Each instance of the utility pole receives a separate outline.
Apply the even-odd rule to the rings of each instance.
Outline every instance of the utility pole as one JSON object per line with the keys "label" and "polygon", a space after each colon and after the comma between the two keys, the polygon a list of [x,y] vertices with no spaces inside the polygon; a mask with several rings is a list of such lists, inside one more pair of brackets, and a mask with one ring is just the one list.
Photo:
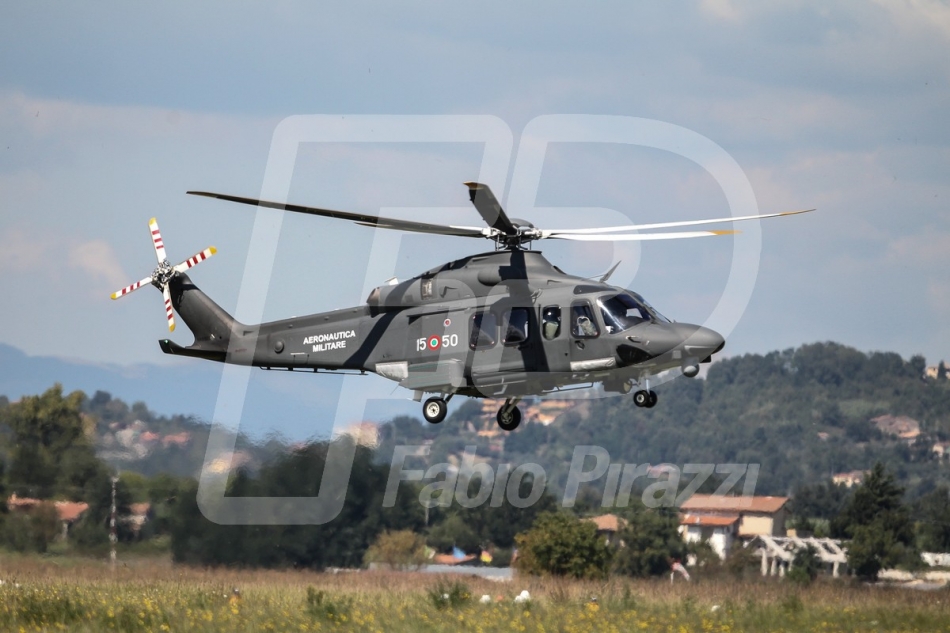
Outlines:
{"label": "utility pole", "polygon": [[111,545],[110,556],[111,567],[114,570],[116,566],[116,546],[117,542],[116,521],[116,487],[119,480],[118,475],[114,475],[111,479],[112,484],[111,491],[111,506],[110,529],[110,541]]}

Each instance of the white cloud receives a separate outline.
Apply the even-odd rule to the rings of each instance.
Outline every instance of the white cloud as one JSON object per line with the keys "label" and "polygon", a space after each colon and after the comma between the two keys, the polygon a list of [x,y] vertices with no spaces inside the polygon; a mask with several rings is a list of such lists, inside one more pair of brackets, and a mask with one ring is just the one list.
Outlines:
{"label": "white cloud", "polygon": [[946,38],[950,39],[950,5],[940,0],[874,0],[876,4],[888,12],[897,25],[905,31],[934,31]]}
{"label": "white cloud", "polygon": [[704,12],[717,18],[729,21],[738,21],[742,16],[739,10],[731,0],[701,0],[700,7]]}
{"label": "white cloud", "polygon": [[68,263],[78,268],[96,281],[102,281],[115,290],[134,281],[127,279],[112,247],[102,239],[96,239],[72,246],[68,252]]}

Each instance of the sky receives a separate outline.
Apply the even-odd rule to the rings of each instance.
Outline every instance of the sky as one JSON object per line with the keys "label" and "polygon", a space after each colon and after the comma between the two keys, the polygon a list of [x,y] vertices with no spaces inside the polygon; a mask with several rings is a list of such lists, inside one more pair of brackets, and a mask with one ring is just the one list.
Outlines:
{"label": "sky", "polygon": [[[734,265],[757,271],[747,307],[737,307],[725,354],[761,353],[829,339],[865,350],[924,355],[932,365],[950,354],[950,5],[926,0],[824,3],[711,1],[671,3],[480,3],[476,6],[431,2],[372,5],[294,2],[114,3],[6,3],[0,6],[0,292],[0,341],[28,353],[119,365],[195,363],[162,355],[155,340],[168,336],[160,296],[150,287],[114,303],[108,294],[150,273],[155,264],[145,225],[156,215],[173,264],[213,243],[220,253],[194,271],[193,280],[228,311],[236,312],[252,242],[255,209],[186,195],[193,188],[256,197],[264,190],[274,134],[290,116],[445,115],[490,117],[511,133],[511,160],[492,184],[504,204],[528,126],[547,115],[609,115],[676,125],[713,142],[734,160],[750,183],[760,213],[817,207],[816,213],[764,221],[737,236],[620,247],[543,243],[544,255],[565,270],[589,277],[623,260],[618,279],[676,320],[701,323],[715,310]],[[552,142],[537,183],[534,224],[554,228],[723,217],[733,214],[726,193],[709,171],[675,151],[605,142]],[[304,204],[432,221],[479,224],[462,183],[477,177],[486,147],[480,142],[342,142],[302,142],[294,158],[288,199]],[[334,220],[287,216],[283,221],[261,315],[269,320],[360,304],[373,280],[366,278],[375,231]],[[402,236],[393,273],[402,279],[489,246],[461,238]],[[733,262],[755,239],[761,232],[761,255]],[[185,346],[192,340],[182,326],[171,337]]]}

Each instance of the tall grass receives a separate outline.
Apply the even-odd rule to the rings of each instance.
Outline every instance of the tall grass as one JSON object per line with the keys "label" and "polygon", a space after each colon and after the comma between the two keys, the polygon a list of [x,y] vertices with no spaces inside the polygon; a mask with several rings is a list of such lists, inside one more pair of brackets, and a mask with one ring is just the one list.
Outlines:
{"label": "tall grass", "polygon": [[[420,573],[376,572],[325,574],[303,571],[274,571],[188,568],[145,559],[123,561],[114,571],[107,564],[78,559],[1,556],[0,565],[0,630],[141,631],[256,631],[260,630],[461,631],[668,631],[927,631],[950,630],[950,590],[923,592],[822,580],[804,588],[772,578],[746,581],[720,579],[671,584],[668,578],[651,581],[576,582],[555,579],[519,578],[506,584],[475,577],[439,577]],[[516,605],[512,598],[524,589],[531,591],[530,606]],[[491,603],[480,604],[479,597],[488,594]]]}

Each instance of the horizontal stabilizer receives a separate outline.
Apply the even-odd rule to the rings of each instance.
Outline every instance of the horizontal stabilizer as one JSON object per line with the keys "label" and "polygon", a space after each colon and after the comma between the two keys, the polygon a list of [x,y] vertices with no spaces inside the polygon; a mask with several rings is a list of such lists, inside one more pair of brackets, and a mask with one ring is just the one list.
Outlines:
{"label": "horizontal stabilizer", "polygon": [[188,347],[183,347],[168,339],[163,339],[159,341],[162,351],[167,354],[200,358],[220,362],[224,362],[226,357],[226,351],[216,347],[205,346],[200,344],[196,344]]}

